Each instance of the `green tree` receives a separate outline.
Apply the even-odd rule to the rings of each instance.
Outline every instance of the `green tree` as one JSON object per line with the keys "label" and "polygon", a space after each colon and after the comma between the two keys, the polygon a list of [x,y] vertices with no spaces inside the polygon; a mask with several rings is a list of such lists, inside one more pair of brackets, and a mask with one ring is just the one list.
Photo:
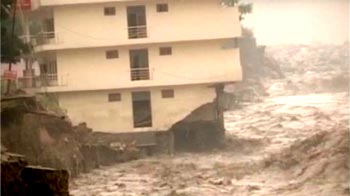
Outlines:
{"label": "green tree", "polygon": [[240,18],[241,20],[244,19],[244,15],[252,12],[252,3],[241,3],[240,0],[222,0],[223,3],[227,6],[232,7],[238,5],[239,10],[240,14]]}
{"label": "green tree", "polygon": [[13,17],[15,12],[14,9],[14,1],[12,0],[1,0],[1,62],[8,63],[15,63],[19,61],[20,59],[21,54],[29,53],[30,49],[30,46],[22,42],[22,41],[18,36],[15,30],[15,23],[14,25],[15,20]]}

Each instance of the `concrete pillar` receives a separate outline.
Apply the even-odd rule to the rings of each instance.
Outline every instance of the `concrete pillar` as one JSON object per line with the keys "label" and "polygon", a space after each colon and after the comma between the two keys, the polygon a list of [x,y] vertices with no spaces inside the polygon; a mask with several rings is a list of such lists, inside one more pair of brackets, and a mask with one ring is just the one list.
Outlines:
{"label": "concrete pillar", "polygon": [[217,115],[217,121],[216,121],[219,134],[218,133],[219,137],[218,139],[223,142],[225,138],[225,134],[224,117],[224,84],[219,84],[215,86],[216,95],[215,104]]}
{"label": "concrete pillar", "polygon": [[34,81],[33,79],[35,75],[35,72],[33,68],[32,67],[33,61],[31,57],[27,56],[28,57],[24,57],[25,65],[25,69],[23,70],[24,84],[23,84],[25,88],[29,88],[34,87]]}
{"label": "concrete pillar", "polygon": [[25,43],[30,43],[31,39],[30,29],[29,26],[30,28],[29,16],[26,14],[24,14],[23,19],[23,24],[24,30],[23,28],[24,32],[23,30],[24,35]]}

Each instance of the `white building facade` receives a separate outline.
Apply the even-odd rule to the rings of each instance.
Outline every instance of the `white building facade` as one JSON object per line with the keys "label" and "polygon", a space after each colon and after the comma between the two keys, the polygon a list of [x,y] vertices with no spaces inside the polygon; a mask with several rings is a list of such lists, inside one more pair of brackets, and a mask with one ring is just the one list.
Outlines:
{"label": "white building facade", "polygon": [[[213,102],[216,97],[215,85],[233,83],[242,80],[242,75],[237,38],[241,36],[241,30],[238,7],[224,7],[219,0],[77,0],[73,1],[63,0],[37,0],[32,3],[32,11],[26,15],[30,21],[38,23],[41,29],[29,40],[33,43],[36,56],[40,65],[40,76],[31,79],[30,84],[25,85],[28,91],[53,93],[57,95],[60,106],[66,110],[74,125],[84,121],[95,131],[115,133],[141,131],[165,131],[203,104]],[[32,34],[33,30],[28,28],[27,32]],[[31,78],[30,74],[23,79]]]}

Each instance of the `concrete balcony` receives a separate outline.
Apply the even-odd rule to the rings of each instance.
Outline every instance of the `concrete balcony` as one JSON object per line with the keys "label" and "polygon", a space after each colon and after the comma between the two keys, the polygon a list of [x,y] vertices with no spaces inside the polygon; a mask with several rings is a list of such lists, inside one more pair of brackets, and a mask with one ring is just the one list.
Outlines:
{"label": "concrete balcony", "polygon": [[46,90],[46,87],[63,87],[68,86],[68,75],[63,75],[59,76],[58,74],[41,74],[43,75],[35,76],[26,76],[19,78],[18,79],[17,84],[18,88],[32,90],[40,91],[41,90]]}
{"label": "concrete balcony", "polygon": [[55,44],[61,43],[60,39],[59,38],[58,33],[54,32],[40,32],[35,38],[35,43],[36,41],[35,45],[40,46],[38,45]]}
{"label": "concrete balcony", "polygon": [[31,77],[23,77],[18,79],[18,86],[23,89],[26,89],[32,92],[60,92],[83,91],[96,90],[119,89],[142,88],[165,86],[171,86],[195,84],[207,84],[209,85],[217,83],[232,83],[241,79],[239,75],[242,73],[238,69],[237,72],[231,71],[225,74],[223,73],[216,73],[216,75],[208,74],[208,76],[191,76],[191,74],[175,73],[166,72],[159,69],[137,68],[139,69],[131,69],[128,77],[127,73],[116,78],[114,73],[114,78],[112,78],[112,74],[106,75],[104,80],[99,80],[95,77],[71,75],[54,75],[38,76],[30,78]]}
{"label": "concrete balcony", "polygon": [[34,46],[36,43],[36,36],[34,35],[22,35],[18,36],[19,38],[20,39],[25,43],[30,43]]}
{"label": "concrete balcony", "polygon": [[41,6],[42,7],[52,6],[67,5],[82,4],[86,4],[103,3],[120,2],[132,2],[137,0],[73,0],[75,1],[69,0],[32,0],[35,1],[35,5],[39,5],[37,6],[33,6],[36,8]]}
{"label": "concrete balcony", "polygon": [[[41,0],[41,6],[51,6],[46,9],[38,10],[35,15],[38,19],[45,18],[49,19],[53,18],[54,23],[52,28],[52,21],[47,29],[54,29],[55,33],[55,39],[50,38],[50,33],[46,33],[42,36],[46,40],[38,39],[42,43],[36,48],[36,52],[55,50],[74,49],[139,45],[176,42],[199,41],[222,39],[232,39],[241,36],[241,30],[239,18],[239,12],[237,7],[224,8],[218,2],[211,0],[203,0],[199,5],[197,0],[175,1],[171,1],[167,2],[169,6],[169,12],[161,13],[157,12],[155,2],[147,0],[137,1],[137,4],[126,0],[113,1],[101,0],[78,0],[74,1],[62,0]],[[132,23],[129,24],[127,19],[128,13],[128,7],[137,5],[145,6],[145,11],[144,22]],[[116,16],[104,16],[103,11],[105,6],[113,6],[117,11]],[[83,2],[91,4],[69,6],[71,4],[78,4]],[[67,5],[67,6],[53,6],[56,5]],[[102,2],[112,2],[103,4]],[[195,11],[192,7],[196,7]]]}
{"label": "concrete balcony", "polygon": [[22,39],[22,41],[26,43],[30,43],[34,48],[35,51],[38,52],[48,49],[53,48],[55,48],[64,43],[62,39],[59,37],[59,33],[55,32],[41,32],[36,35],[23,35],[18,37],[21,39]]}
{"label": "concrete balcony", "polygon": [[59,92],[114,89],[145,88],[157,86],[170,86],[196,84],[230,83],[242,80],[242,72],[240,64],[240,56],[239,49],[227,43],[228,39],[216,40],[198,42],[193,42],[175,43],[170,45],[173,51],[171,55],[163,56],[159,55],[161,45],[152,45],[147,48],[149,59],[140,60],[141,54],[135,57],[136,52],[140,52],[146,48],[123,47],[118,50],[119,56],[115,59],[105,59],[106,48],[97,48],[89,50],[84,50],[68,51],[64,50],[51,53],[43,53],[38,55],[39,59],[40,71],[47,73],[58,73],[57,78],[59,84],[47,86],[44,90],[51,92]]}

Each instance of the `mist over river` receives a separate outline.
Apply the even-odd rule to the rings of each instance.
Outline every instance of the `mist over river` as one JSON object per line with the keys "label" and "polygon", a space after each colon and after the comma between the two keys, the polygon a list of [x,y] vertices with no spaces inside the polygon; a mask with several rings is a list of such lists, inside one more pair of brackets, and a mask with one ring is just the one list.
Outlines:
{"label": "mist over river", "polygon": [[342,44],[344,41],[349,40],[349,0],[245,0],[242,2],[253,3],[253,12],[245,17],[243,23],[246,27],[253,28],[258,44],[267,45],[294,44],[328,43]]}

